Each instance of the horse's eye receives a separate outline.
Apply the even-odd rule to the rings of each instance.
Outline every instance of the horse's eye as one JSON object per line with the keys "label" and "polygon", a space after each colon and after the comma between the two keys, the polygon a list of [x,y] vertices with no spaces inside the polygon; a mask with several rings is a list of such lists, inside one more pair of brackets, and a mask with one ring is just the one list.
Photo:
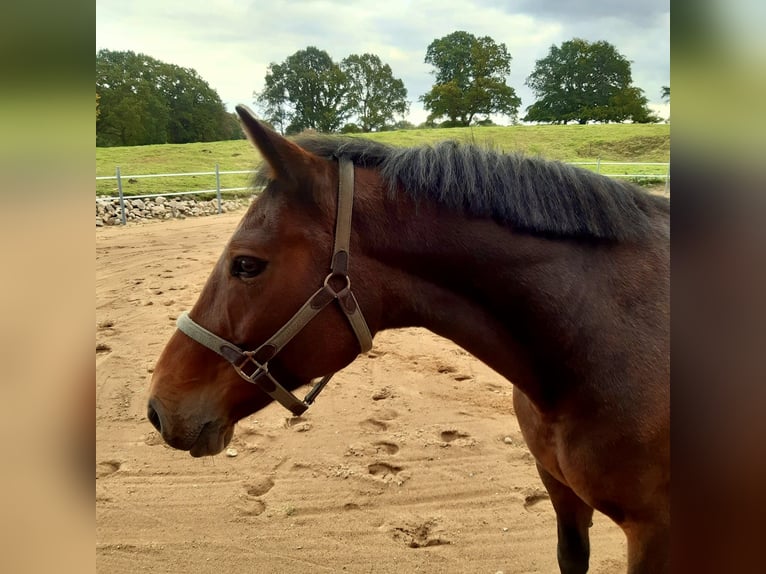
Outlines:
{"label": "horse's eye", "polygon": [[242,278],[252,278],[262,273],[266,266],[267,262],[257,258],[249,256],[238,256],[233,259],[231,267],[231,275]]}

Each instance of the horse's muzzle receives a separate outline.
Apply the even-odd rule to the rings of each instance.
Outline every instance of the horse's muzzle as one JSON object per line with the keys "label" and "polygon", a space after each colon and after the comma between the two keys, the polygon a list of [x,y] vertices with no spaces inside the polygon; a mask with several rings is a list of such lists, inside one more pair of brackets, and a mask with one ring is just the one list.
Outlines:
{"label": "horse's muzzle", "polygon": [[219,421],[207,420],[209,421],[185,420],[181,423],[172,424],[171,420],[165,412],[161,403],[152,396],[149,401],[147,409],[147,417],[152,424],[159,432],[168,445],[179,450],[188,451],[195,457],[219,454],[231,439],[233,432],[233,425],[223,424]]}

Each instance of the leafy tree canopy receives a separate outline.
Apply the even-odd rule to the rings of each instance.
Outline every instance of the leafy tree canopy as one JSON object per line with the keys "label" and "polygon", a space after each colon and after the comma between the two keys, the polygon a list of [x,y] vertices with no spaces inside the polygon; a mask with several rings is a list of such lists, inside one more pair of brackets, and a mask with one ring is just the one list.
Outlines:
{"label": "leafy tree canopy", "polygon": [[[272,62],[267,73],[263,91],[254,95],[269,121],[283,133],[295,133],[308,129],[327,133],[341,131],[379,131],[394,123],[396,115],[403,115],[408,111],[407,92],[402,81],[393,76],[390,66],[384,63],[375,54],[351,55],[338,64],[333,61],[327,52],[311,46],[292,54],[282,64]],[[356,121],[352,123],[346,123],[351,117]]]}
{"label": "leafy tree canopy", "polygon": [[395,123],[395,116],[402,116],[408,112],[407,91],[402,80],[395,78],[389,65],[383,63],[377,55],[366,53],[362,55],[352,55],[341,61],[341,68],[347,77],[349,89],[347,96],[350,108],[357,117],[359,126],[362,132],[380,131]]}
{"label": "leafy tree canopy", "polygon": [[430,91],[420,98],[425,108],[430,111],[429,120],[433,121],[443,116],[449,117],[447,125],[468,126],[478,114],[486,119],[492,114],[502,114],[515,118],[521,102],[513,88],[507,85],[505,79],[510,73],[511,57],[505,45],[496,43],[490,36],[478,37],[464,31],[457,31],[432,42],[427,49],[425,62],[434,66],[435,83]]}
{"label": "leafy tree canopy", "polygon": [[282,64],[272,63],[268,70],[263,91],[255,97],[264,110],[269,121],[283,133],[295,133],[308,129],[312,129],[322,132],[336,132],[351,114],[351,107],[348,100],[349,84],[346,76],[338,65],[332,61],[328,53],[315,47],[310,46],[291,55]]}
{"label": "leafy tree canopy", "polygon": [[537,101],[527,108],[525,120],[554,123],[566,123],[572,121],[584,124],[590,121],[603,122],[621,122],[629,120],[639,123],[649,123],[659,121],[647,107],[647,100],[642,90],[632,85],[631,67],[630,62],[606,41],[590,42],[577,38],[563,43],[560,47],[552,46],[548,55],[537,62],[532,73],[525,82],[536,93]]}
{"label": "leafy tree canopy", "polygon": [[217,93],[192,69],[165,63],[145,55],[127,51],[99,50],[96,59],[96,89],[98,104],[96,127],[97,146],[138,145],[160,143],[181,143],[227,139],[231,136],[231,125],[227,123],[227,112]]}

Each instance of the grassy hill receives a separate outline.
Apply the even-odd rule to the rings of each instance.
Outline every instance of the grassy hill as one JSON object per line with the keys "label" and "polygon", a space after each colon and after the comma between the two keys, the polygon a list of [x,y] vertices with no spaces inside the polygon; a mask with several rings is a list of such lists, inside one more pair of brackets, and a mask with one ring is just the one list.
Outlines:
{"label": "grassy hill", "polygon": [[[364,137],[398,146],[411,146],[450,139],[462,142],[470,142],[505,151],[519,151],[552,159],[577,162],[668,162],[670,154],[670,126],[666,124],[651,125],[609,124],[604,125],[524,126],[405,130],[355,136]],[[125,147],[96,148],[96,176],[114,176],[116,166],[120,167],[125,195],[132,195],[215,188],[215,176],[192,176],[177,178],[160,178],[129,180],[132,175],[213,171],[217,162],[221,171],[251,170],[260,159],[255,149],[245,140],[186,144],[171,144]],[[600,172],[613,174],[650,173],[664,174],[667,169],[661,166],[617,166],[601,165]],[[248,175],[221,175],[221,187],[242,187],[247,185]],[[96,191],[98,195],[117,195],[117,185],[115,180],[97,181]]]}

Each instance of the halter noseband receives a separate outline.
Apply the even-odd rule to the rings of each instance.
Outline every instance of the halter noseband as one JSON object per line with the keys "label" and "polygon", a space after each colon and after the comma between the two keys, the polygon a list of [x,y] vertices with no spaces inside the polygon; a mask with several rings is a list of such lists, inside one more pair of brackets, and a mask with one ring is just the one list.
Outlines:
{"label": "halter noseband", "polygon": [[[334,373],[324,376],[308,393],[302,401],[281,385],[269,372],[268,362],[322,310],[334,301],[338,302],[358,340],[362,353],[372,348],[372,337],[355,297],[351,290],[351,281],[348,275],[349,259],[349,249],[354,186],[354,165],[349,159],[341,158],[339,162],[339,182],[334,249],[330,271],[323,284],[285,324],[269,339],[255,350],[246,351],[202,327],[190,318],[186,311],[177,318],[178,329],[197,342],[217,353],[229,362],[243,379],[254,384],[297,416],[303,413],[314,401]],[[338,291],[332,286],[333,282],[344,284]],[[245,369],[253,369],[249,373]]]}

